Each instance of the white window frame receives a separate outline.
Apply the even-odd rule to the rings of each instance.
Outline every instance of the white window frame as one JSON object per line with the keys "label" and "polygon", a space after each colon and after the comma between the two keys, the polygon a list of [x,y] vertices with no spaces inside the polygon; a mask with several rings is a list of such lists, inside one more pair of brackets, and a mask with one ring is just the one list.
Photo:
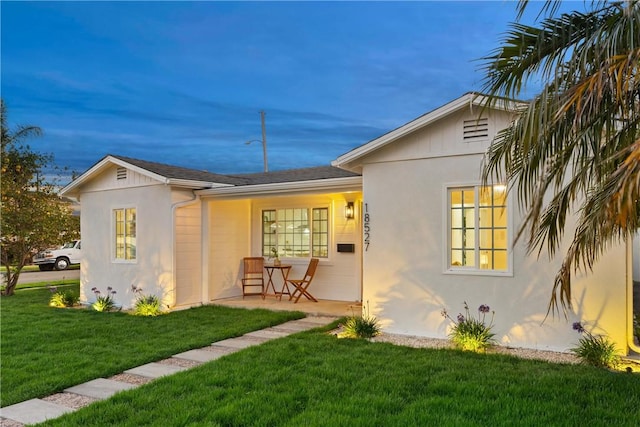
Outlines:
{"label": "white window frame", "polygon": [[325,209],[327,213],[327,256],[313,256],[313,234],[310,229],[309,248],[309,257],[294,257],[280,256],[281,259],[285,259],[289,262],[294,262],[297,260],[308,260],[312,258],[318,258],[322,261],[330,260],[331,254],[331,247],[333,239],[332,232],[332,209],[330,205],[326,204],[310,204],[308,205],[302,204],[291,205],[264,206],[259,208],[260,218],[259,226],[260,238],[260,250],[263,257],[271,257],[271,253],[264,253],[264,248],[263,219],[265,211],[275,211],[277,216],[278,210],[295,209],[307,210],[308,216],[309,226],[312,227],[314,209]]}
{"label": "white window frame", "polygon": [[[112,263],[132,264],[136,264],[138,259],[138,247],[137,243],[138,233],[138,210],[137,206],[118,206],[116,207],[112,207],[110,211],[111,219],[111,231],[110,235],[111,247],[111,257]],[[134,259],[118,258],[116,256],[116,237],[117,229],[115,215],[116,217],[116,211],[124,211],[126,219],[126,210],[135,210],[136,216],[135,222],[136,234],[136,255]],[[125,246],[125,254],[126,252],[126,244]]]}
{"label": "white window frame", "polygon": [[511,196],[509,193],[506,200],[507,212],[507,270],[499,270],[483,269],[479,268],[480,253],[479,248],[479,223],[475,227],[475,253],[476,259],[474,267],[462,266],[451,266],[451,209],[449,195],[449,191],[473,187],[475,192],[474,202],[475,218],[479,217],[478,213],[479,209],[479,191],[482,185],[479,181],[470,182],[448,183],[443,186],[443,251],[442,255],[443,263],[443,274],[462,275],[509,277],[513,277],[513,213],[514,209]]}

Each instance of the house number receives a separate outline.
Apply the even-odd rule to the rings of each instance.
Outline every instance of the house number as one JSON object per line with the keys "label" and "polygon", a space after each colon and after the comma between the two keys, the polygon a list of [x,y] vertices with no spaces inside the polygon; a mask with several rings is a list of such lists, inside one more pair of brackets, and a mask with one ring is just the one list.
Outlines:
{"label": "house number", "polygon": [[370,215],[368,211],[368,205],[366,202],[364,205],[363,228],[363,232],[365,251],[368,251],[368,249],[370,242]]}

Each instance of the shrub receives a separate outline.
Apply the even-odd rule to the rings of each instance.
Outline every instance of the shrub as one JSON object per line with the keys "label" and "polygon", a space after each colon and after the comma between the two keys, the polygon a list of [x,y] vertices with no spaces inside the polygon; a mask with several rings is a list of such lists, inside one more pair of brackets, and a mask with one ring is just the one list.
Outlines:
{"label": "shrub", "polygon": [[107,312],[112,310],[116,308],[114,297],[113,297],[117,292],[110,287],[107,287],[106,295],[102,295],[100,291],[95,287],[90,290],[92,290],[96,296],[96,301],[92,304],[92,308],[96,311],[101,312]]}
{"label": "shrub", "polygon": [[482,304],[478,309],[478,317],[476,318],[470,315],[468,304],[464,301],[465,315],[459,313],[454,321],[449,315],[445,308],[441,313],[445,317],[452,321],[454,325],[449,335],[450,338],[456,348],[466,351],[483,352],[489,347],[494,344],[494,334],[491,332],[495,311],[492,312],[491,322],[487,325],[485,321],[486,314],[490,311],[490,306]]}
{"label": "shrub", "polygon": [[53,294],[49,302],[49,306],[62,308],[63,307],[72,307],[78,304],[79,300],[79,296],[73,292],[69,290],[61,291],[57,291],[57,287],[50,286],[49,289]]}
{"label": "shrub", "polygon": [[640,343],[640,314],[635,314],[634,317],[634,335],[639,345]]}
{"label": "shrub", "polygon": [[366,313],[361,316],[354,315],[348,318],[344,326],[344,330],[340,335],[340,337],[353,338],[371,338],[377,336],[380,332],[380,327],[377,318],[370,315],[367,307],[365,306]]}
{"label": "shrub", "polygon": [[582,363],[598,367],[612,368],[616,367],[619,362],[619,358],[615,346],[607,337],[600,335],[595,335],[587,331],[579,321],[573,324],[573,329],[582,334],[577,347],[570,350],[579,357]]}
{"label": "shrub", "polygon": [[147,316],[156,316],[161,314],[160,301],[158,297],[154,295],[144,295],[141,288],[132,285],[132,290],[136,295],[136,300],[134,306],[134,315]]}

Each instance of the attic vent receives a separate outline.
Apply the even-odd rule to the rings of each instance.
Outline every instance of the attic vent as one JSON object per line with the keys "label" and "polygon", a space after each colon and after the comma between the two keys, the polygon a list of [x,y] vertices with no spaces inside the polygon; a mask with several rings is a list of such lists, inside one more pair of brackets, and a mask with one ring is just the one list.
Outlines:
{"label": "attic vent", "polygon": [[116,171],[116,176],[117,180],[122,180],[127,178],[127,169],[123,167],[118,167]]}
{"label": "attic vent", "polygon": [[463,138],[464,142],[474,142],[472,141],[483,139],[488,137],[488,118],[479,118],[481,119],[465,120],[463,123]]}

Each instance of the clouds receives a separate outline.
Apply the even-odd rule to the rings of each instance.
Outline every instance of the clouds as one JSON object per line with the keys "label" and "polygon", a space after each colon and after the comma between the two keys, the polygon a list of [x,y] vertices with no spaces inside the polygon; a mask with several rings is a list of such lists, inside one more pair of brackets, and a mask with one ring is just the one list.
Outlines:
{"label": "clouds", "polygon": [[499,2],[342,3],[288,2],[264,3],[226,2],[110,2],[10,3],[3,4],[2,92],[12,122],[42,126],[46,134],[31,145],[36,149],[55,153],[58,163],[82,172],[107,153],[122,155],[224,173],[256,172],[262,170],[262,149],[256,145],[245,146],[244,141],[261,138],[259,110],[266,111],[270,170],[326,164],[342,154],[470,90],[478,90],[474,60],[490,50],[513,13],[513,5]]}

